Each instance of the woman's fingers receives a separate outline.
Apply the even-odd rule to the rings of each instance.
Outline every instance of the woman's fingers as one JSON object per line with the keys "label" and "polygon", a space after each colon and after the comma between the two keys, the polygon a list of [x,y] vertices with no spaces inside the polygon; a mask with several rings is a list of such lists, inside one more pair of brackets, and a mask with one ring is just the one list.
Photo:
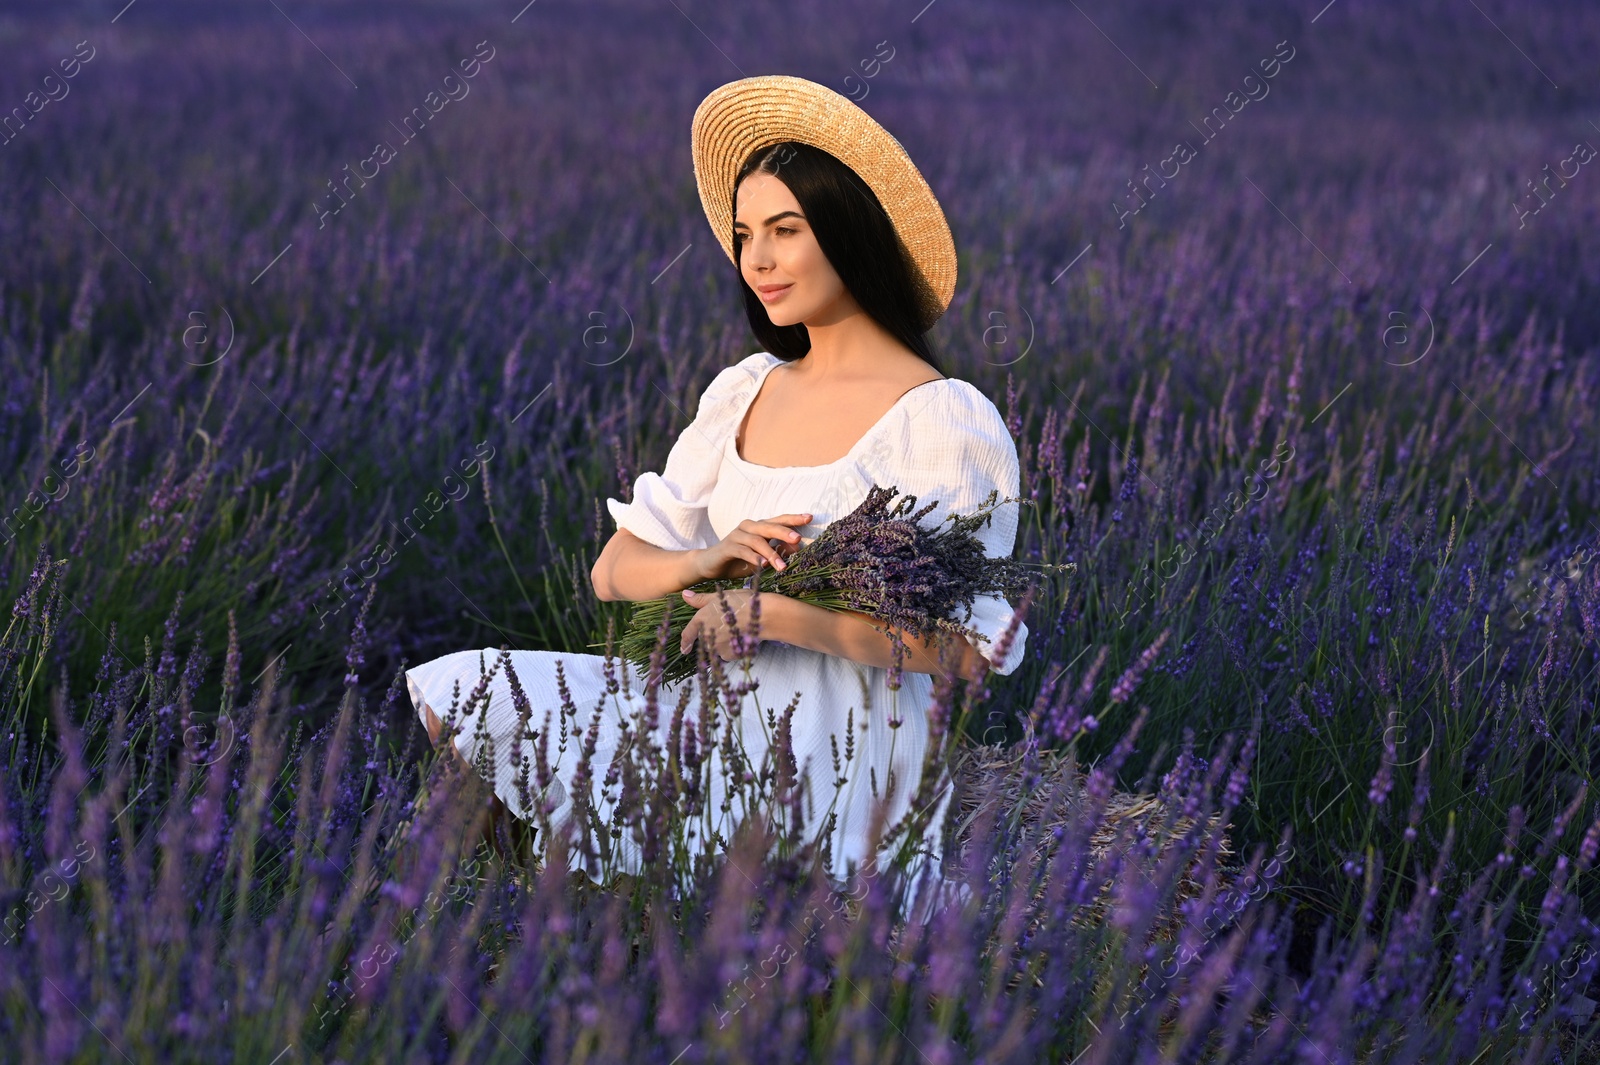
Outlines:
{"label": "woman's fingers", "polygon": [[[809,513],[781,515],[760,523],[769,540],[776,540],[780,543],[776,550],[779,558],[785,558],[802,546],[802,539],[797,529],[789,526],[802,526],[810,523],[814,515]],[[775,568],[782,569],[787,565],[779,565],[774,561]]]}
{"label": "woman's fingers", "polygon": [[[753,565],[759,560],[763,560],[776,569],[781,570],[786,566],[778,550],[773,547],[767,537],[755,531],[739,530],[742,534],[741,543],[754,551],[754,556],[746,555],[746,559]],[[759,526],[765,523],[750,523]]]}
{"label": "woman's fingers", "polygon": [[729,571],[729,576],[740,578],[748,577],[756,572],[760,563],[768,561],[754,549],[739,549],[737,554],[733,556],[732,562],[737,563],[736,568]]}
{"label": "woman's fingers", "polygon": [[780,515],[763,520],[745,519],[720,541],[703,561],[702,570],[707,578],[751,575],[764,563],[780,571],[786,568],[785,557],[804,545],[794,526],[809,524],[814,515],[810,513]]}
{"label": "woman's fingers", "polygon": [[809,524],[813,515],[809,514],[788,514],[751,523],[754,528],[769,538],[781,540],[792,543],[798,542],[800,536],[794,527]]}
{"label": "woman's fingers", "polygon": [[[714,593],[688,593],[694,601],[689,604],[697,607],[695,614],[690,618],[680,639],[680,652],[687,655],[696,643],[702,640],[707,640],[708,654],[715,654],[723,660],[728,662],[737,656],[731,639],[732,633],[725,628],[721,602]],[[736,621],[742,630],[743,621]],[[739,609],[735,606],[736,618]]]}

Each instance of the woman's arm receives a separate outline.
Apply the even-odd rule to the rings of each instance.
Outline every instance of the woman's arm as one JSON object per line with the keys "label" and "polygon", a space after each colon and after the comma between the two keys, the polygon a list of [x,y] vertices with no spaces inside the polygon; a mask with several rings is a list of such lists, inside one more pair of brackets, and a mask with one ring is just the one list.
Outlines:
{"label": "woman's arm", "polygon": [[[893,647],[888,635],[880,631],[886,624],[861,612],[832,610],[780,595],[761,596],[760,637],[842,657],[866,665],[886,668],[892,665]],[[947,671],[938,663],[939,642],[949,641],[957,675],[969,680],[981,680],[992,667],[968,638],[936,632],[933,641],[927,641],[900,630],[907,651],[901,668],[912,673],[942,674]]]}
{"label": "woman's arm", "polygon": [[605,601],[642,601],[674,594],[700,580],[695,560],[700,550],[666,550],[644,541],[625,529],[619,529],[606,544],[591,570],[591,583],[598,599]]}

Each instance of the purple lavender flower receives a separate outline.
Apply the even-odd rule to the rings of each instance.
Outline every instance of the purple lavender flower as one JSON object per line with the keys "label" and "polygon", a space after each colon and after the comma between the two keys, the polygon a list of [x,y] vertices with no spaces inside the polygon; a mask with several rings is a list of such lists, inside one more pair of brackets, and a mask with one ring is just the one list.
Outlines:
{"label": "purple lavender flower", "polygon": [[[1005,503],[1032,501],[1001,497],[994,490],[971,515],[946,515],[946,527],[929,531],[919,520],[938,505],[936,500],[915,511],[917,496],[899,494],[897,489],[873,486],[856,510],[829,524],[817,537],[790,556],[783,572],[762,568],[747,582],[760,591],[774,592],[829,609],[864,613],[886,624],[895,653],[891,677],[897,686],[905,650],[900,632],[925,640],[941,635],[975,637],[982,635],[966,624],[978,595],[1022,595],[1041,571],[1074,570],[1074,564],[1036,566],[989,556],[974,531],[991,520],[993,509]],[[625,657],[641,666],[651,661],[663,623],[670,626],[669,654],[662,678],[678,681],[694,673],[694,657],[675,652],[691,611],[676,595],[634,604],[621,646]],[[719,591],[731,582],[707,580],[691,587],[697,591]],[[751,638],[740,635],[736,648],[748,653]],[[724,608],[730,628],[737,630],[730,608]]]}

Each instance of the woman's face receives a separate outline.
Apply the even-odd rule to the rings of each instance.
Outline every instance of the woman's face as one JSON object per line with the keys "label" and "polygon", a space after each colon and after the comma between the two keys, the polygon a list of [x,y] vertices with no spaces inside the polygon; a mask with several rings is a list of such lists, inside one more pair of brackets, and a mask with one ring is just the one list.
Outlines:
{"label": "woman's face", "polygon": [[791,190],[774,175],[757,172],[741,181],[735,195],[735,241],[738,245],[742,279],[757,293],[774,325],[785,326],[801,323],[825,324],[861,310],[819,247],[814,234]]}

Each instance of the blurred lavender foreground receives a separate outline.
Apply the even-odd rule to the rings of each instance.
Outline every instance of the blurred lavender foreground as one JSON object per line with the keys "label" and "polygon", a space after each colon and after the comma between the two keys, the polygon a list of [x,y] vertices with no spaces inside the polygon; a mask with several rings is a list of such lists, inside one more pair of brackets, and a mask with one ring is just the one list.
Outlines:
{"label": "blurred lavender foreground", "polygon": [[[11,609],[0,653],[0,1059],[30,1062],[709,1061],[1488,1063],[1597,1061],[1599,570],[1600,208],[1600,13],[1584,2],[1249,3],[790,4],[189,2],[11,3],[0,17],[0,581]],[[688,861],[677,833],[683,751],[647,752],[629,773],[646,874],[599,890],[564,869],[606,841],[556,838],[544,863],[470,776],[433,756],[399,681],[402,666],[468,646],[582,650],[617,628],[625,607],[594,600],[586,571],[612,528],[599,502],[661,463],[713,373],[757,349],[694,192],[687,128],[703,94],[737,76],[800,73],[857,98],[903,142],[945,204],[963,261],[955,300],[933,336],[951,371],[993,395],[1018,438],[1027,495],[1017,557],[1079,566],[1035,590],[1026,664],[980,689],[943,690],[936,711],[960,766],[960,856],[976,890],[936,911],[906,912],[893,866],[833,892],[796,843],[743,833],[717,861]],[[749,784],[778,804],[792,799],[792,766]],[[562,716],[572,745],[593,707]]]}

